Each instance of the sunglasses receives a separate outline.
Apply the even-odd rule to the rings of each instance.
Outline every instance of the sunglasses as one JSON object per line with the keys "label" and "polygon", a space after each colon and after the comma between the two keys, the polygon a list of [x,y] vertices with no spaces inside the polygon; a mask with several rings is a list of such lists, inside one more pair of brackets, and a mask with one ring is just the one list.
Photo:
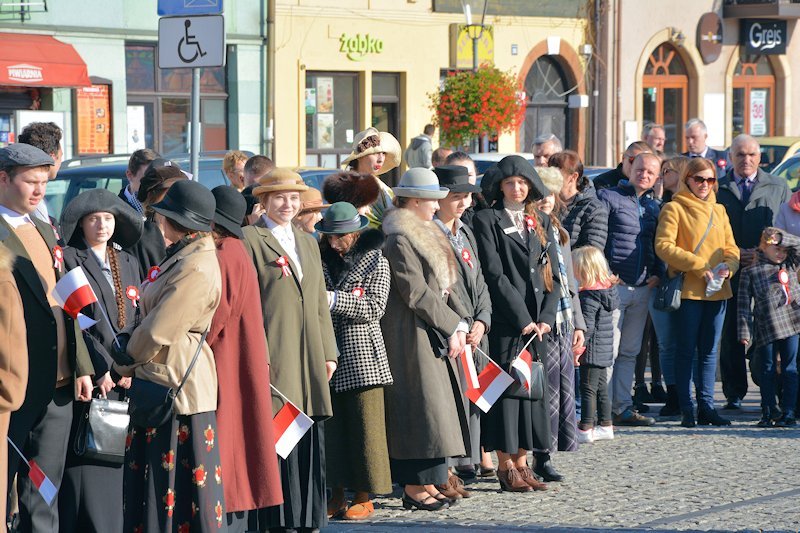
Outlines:
{"label": "sunglasses", "polygon": [[693,176],[691,179],[698,185],[705,183],[708,183],[709,185],[713,185],[716,183],[717,179],[716,177],[708,177],[708,178],[700,176]]}

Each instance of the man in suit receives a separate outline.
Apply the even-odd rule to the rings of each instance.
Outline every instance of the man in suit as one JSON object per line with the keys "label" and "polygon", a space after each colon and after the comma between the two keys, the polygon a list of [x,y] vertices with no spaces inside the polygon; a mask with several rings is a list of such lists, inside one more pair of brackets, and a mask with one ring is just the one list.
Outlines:
{"label": "man in suit", "polygon": [[718,176],[724,175],[727,170],[727,154],[723,151],[718,151],[706,145],[708,135],[705,123],[700,118],[691,118],[685,125],[685,140],[688,151],[681,155],[692,158],[697,157],[703,157],[713,162],[717,169]]}
{"label": "man in suit", "polygon": [[[767,174],[759,167],[761,156],[759,143],[750,135],[739,135],[732,142],[730,152],[733,163],[732,171],[718,181],[717,201],[725,206],[736,242],[740,249],[740,262],[743,267],[751,263],[763,229],[773,225],[781,204],[787,202],[791,194],[787,183],[784,179]],[[720,363],[724,394],[727,400],[726,409],[738,409],[747,391],[747,377],[745,347],[738,341],[737,326],[737,298],[739,278],[738,272],[731,281],[735,296],[729,301],[723,333]]]}
{"label": "man in suit", "polygon": [[159,154],[150,149],[138,149],[131,156],[126,170],[127,186],[119,193],[119,197],[142,215],[144,215],[144,210],[140,201],[138,200],[137,195],[142,178],[150,164],[155,160],[160,158]]}
{"label": "man in suit", "polygon": [[[8,435],[28,459],[34,459],[56,487],[60,486],[64,470],[73,412],[72,402],[75,397],[83,402],[91,399],[93,368],[79,328],[57,304],[52,295],[54,286],[63,273],[63,255],[51,226],[31,216],[43,197],[53,159],[43,151],[30,145],[17,143],[0,150],[0,226],[9,232],[3,242],[17,257],[12,271],[20,292],[27,331],[29,370],[25,399],[20,409],[12,414]],[[24,470],[18,478],[19,531],[58,531],[57,498],[51,507],[45,502]],[[20,466],[21,458],[12,449],[8,456],[8,480],[12,480]]]}

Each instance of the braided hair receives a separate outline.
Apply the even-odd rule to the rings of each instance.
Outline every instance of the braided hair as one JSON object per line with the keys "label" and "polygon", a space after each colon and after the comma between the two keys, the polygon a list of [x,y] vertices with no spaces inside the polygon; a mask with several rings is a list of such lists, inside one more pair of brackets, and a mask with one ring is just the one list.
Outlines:
{"label": "braided hair", "polygon": [[125,290],[122,286],[119,264],[118,252],[110,242],[107,248],[107,253],[114,283],[114,291],[118,314],[117,325],[120,330],[124,328],[126,323],[126,319]]}
{"label": "braided hair", "polygon": [[[535,221],[535,231],[539,239],[543,251],[547,249],[549,242],[548,237],[542,224],[542,218],[539,214],[540,212],[536,207],[535,202],[526,199],[524,210],[526,215],[533,217]],[[548,261],[541,266],[540,274],[543,280],[546,292],[552,292],[553,288],[553,272],[551,262],[548,257]]]}

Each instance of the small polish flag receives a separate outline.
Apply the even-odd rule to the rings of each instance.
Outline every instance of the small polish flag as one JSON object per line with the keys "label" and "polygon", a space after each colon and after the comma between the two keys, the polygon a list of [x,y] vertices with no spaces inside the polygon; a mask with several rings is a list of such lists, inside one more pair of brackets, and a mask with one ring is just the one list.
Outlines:
{"label": "small polish flag", "polygon": [[514,381],[512,377],[501,369],[494,361],[488,359],[488,364],[478,377],[479,384],[479,388],[466,391],[466,396],[479,408],[485,413],[489,411],[493,405],[497,400]]}
{"label": "small polish flag", "polygon": [[467,383],[468,390],[476,389],[480,387],[480,385],[472,353],[472,346],[467,343],[460,356]]}
{"label": "small polish flag", "polygon": [[57,282],[53,291],[53,295],[57,302],[64,310],[68,314],[74,319],[78,318],[80,310],[89,305],[98,301],[98,300],[84,272],[81,267],[76,267],[70,271]]}
{"label": "small polish flag", "polygon": [[94,320],[87,316],[82,313],[78,313],[77,319],[79,326],[82,331],[87,329],[95,325],[98,321]]}
{"label": "small polish flag", "polygon": [[287,399],[285,404],[274,417],[273,421],[276,438],[275,448],[277,453],[284,459],[288,457],[299,441],[311,427],[314,422],[290,401]]}
{"label": "small polish flag", "polygon": [[525,390],[530,394],[531,390],[532,368],[532,356],[527,349],[523,349],[516,359],[512,362],[511,367],[514,369],[519,381]]}
{"label": "small polish flag", "polygon": [[39,466],[33,459],[29,460],[25,457],[13,441],[8,437],[6,438],[9,443],[29,468],[28,475],[47,504],[51,506],[58,492],[58,490],[53,483],[44,473]]}

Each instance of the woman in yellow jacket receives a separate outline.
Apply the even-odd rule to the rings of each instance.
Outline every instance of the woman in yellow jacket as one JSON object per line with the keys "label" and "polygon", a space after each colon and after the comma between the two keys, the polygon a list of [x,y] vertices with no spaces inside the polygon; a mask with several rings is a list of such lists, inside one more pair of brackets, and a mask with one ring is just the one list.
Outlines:
{"label": "woman in yellow jacket", "polygon": [[703,158],[693,158],[681,176],[678,193],[661,210],[655,244],[656,254],[668,265],[670,277],[685,272],[680,307],[676,312],[676,329],[683,333],[677,340],[675,359],[676,386],[682,415],[681,426],[694,428],[695,422],[690,388],[693,372],[698,406],[697,423],[718,426],[729,425],[730,421],[719,416],[714,407],[713,399],[717,360],[717,348],[721,334],[728,300],[732,297],[730,279],[739,267],[739,253],[725,208],[716,202],[716,170],[713,163]]}

